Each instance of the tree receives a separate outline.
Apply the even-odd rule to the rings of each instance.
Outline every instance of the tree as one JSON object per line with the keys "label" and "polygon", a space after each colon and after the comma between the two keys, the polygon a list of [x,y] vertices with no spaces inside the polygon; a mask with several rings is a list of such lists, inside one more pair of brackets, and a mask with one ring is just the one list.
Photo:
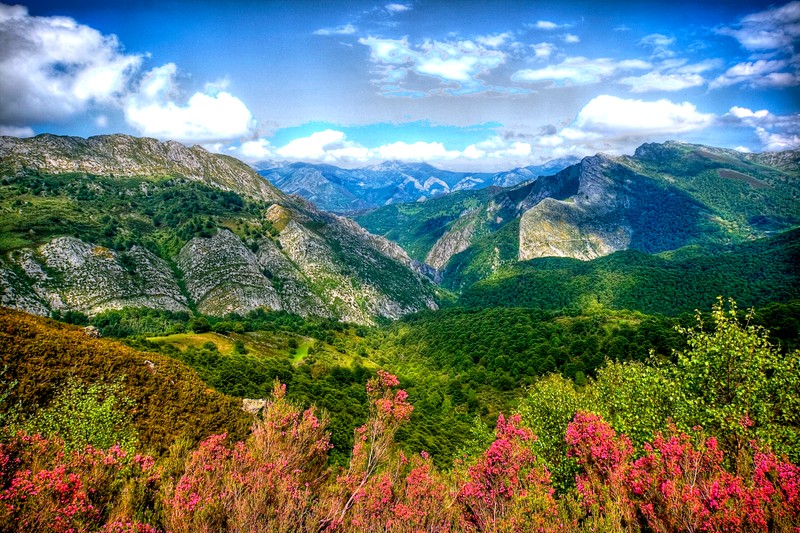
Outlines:
{"label": "tree", "polygon": [[707,332],[702,316],[697,313],[695,328],[678,328],[687,338],[688,349],[677,353],[676,378],[682,397],[677,406],[676,418],[686,430],[697,424],[719,436],[728,455],[734,458],[755,435],[779,453],[787,453],[794,462],[800,461],[800,350],[783,355],[768,339],[768,332],[764,329],[750,324],[753,314],[752,309],[745,317],[744,324],[739,320],[735,302],[730,300],[727,307],[720,297],[710,313],[714,328]]}

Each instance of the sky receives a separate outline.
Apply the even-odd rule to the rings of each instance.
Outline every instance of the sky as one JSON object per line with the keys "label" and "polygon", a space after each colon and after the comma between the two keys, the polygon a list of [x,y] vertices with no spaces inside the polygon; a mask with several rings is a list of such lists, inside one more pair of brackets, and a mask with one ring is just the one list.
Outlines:
{"label": "sky", "polygon": [[391,160],[427,162],[441,168],[468,171],[501,171],[570,155],[629,154],[641,143],[679,140],[754,152],[800,148],[800,2],[606,1],[376,1],[152,0],[117,2],[88,0],[32,1],[22,4],[0,4],[0,135],[29,136],[44,133],[82,136],[123,133],[198,145],[248,161],[305,161],[353,168]]}

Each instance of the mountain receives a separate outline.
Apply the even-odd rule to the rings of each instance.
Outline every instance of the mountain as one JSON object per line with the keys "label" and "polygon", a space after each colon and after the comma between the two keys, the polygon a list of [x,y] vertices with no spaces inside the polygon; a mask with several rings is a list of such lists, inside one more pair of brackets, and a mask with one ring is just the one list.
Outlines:
{"label": "mountain", "polygon": [[553,256],[589,260],[627,249],[656,253],[694,244],[743,242],[800,225],[800,151],[746,155],[735,151],[678,142],[641,145],[632,156],[611,157],[600,153],[558,172],[513,187],[461,192],[415,204],[386,206],[355,218],[370,231],[396,241],[413,257],[437,269],[446,286],[459,289],[508,269],[520,261]]}
{"label": "mountain", "polygon": [[531,166],[498,173],[472,173],[445,171],[424,163],[405,163],[397,161],[388,161],[377,165],[355,169],[344,169],[329,165],[298,163],[289,164],[268,162],[257,163],[253,166],[274,185],[289,194],[296,194],[305,198],[324,210],[344,214],[351,214],[390,204],[421,201],[440,196],[454,191],[483,189],[490,186],[510,186],[561,170],[577,160],[573,158],[562,158],[537,166]]}
{"label": "mountain", "polygon": [[42,135],[28,139],[0,137],[0,304],[47,316],[53,310],[91,313],[131,306],[173,310],[196,310],[206,314],[244,313],[260,307],[369,324],[378,316],[393,318],[435,305],[433,285],[411,269],[416,265],[398,245],[366,232],[353,221],[325,213],[300,198],[285,195],[237,159],[209,153],[202,148],[119,135],[82,138]]}

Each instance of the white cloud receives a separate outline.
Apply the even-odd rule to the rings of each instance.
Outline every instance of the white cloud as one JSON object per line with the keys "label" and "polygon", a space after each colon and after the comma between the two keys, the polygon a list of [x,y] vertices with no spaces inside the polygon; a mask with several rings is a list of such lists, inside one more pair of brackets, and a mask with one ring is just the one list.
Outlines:
{"label": "white cloud", "polygon": [[470,159],[493,159],[516,160],[529,158],[532,152],[532,148],[529,143],[520,141],[510,142],[498,135],[484,141],[468,146],[463,152],[463,157]]}
{"label": "white cloud", "polygon": [[596,136],[608,136],[612,137],[631,136],[644,137],[667,134],[678,134],[702,129],[710,125],[715,118],[713,114],[706,114],[698,112],[694,104],[688,102],[676,103],[666,99],[654,101],[646,101],[635,99],[625,99],[608,95],[601,95],[591,100],[579,113],[572,125],[561,132],[563,136],[574,139],[581,138],[592,138]]}
{"label": "white cloud", "polygon": [[716,119],[715,115],[699,112],[694,105],[688,102],[676,103],[666,99],[651,101],[620,98],[608,95],[601,95],[588,102],[578,114],[572,124],[558,131],[549,132],[534,139],[532,143],[541,151],[550,153],[552,158],[567,155],[589,155],[601,151],[613,153],[622,153],[630,151],[643,142],[677,137],[684,134],[702,130],[714,124]]}
{"label": "white cloud", "polygon": [[534,51],[536,58],[543,59],[548,59],[556,49],[555,45],[546,42],[542,42],[537,44],[531,45]]}
{"label": "white cloud", "polygon": [[783,6],[769,9],[749,15],[743,18],[737,26],[718,29],[719,34],[728,35],[738,40],[741,46],[750,51],[768,51],[773,50],[791,53],[796,40],[800,37],[800,1],[793,1]]}
{"label": "white cloud", "polygon": [[746,107],[733,106],[729,111],[720,121],[729,126],[739,126],[753,128],[754,133],[761,143],[763,151],[775,151],[795,149],[800,148],[800,114],[786,115],[776,115],[765,109],[754,111]]}
{"label": "white cloud", "polygon": [[625,77],[618,82],[630,86],[633,93],[639,93],[655,91],[663,91],[672,92],[704,85],[706,81],[703,76],[695,73],[664,73],[657,71],[652,71],[644,75],[637,77]]}
{"label": "white cloud", "polygon": [[208,85],[205,92],[197,92],[191,96],[185,104],[176,103],[179,91],[176,81],[177,66],[170,63],[151,70],[142,79],[137,92],[127,97],[124,109],[126,121],[144,135],[158,138],[198,143],[239,138],[250,135],[255,126],[255,120],[246,105],[240,100],[228,92],[221,90],[220,86]]}
{"label": "white cloud", "polygon": [[23,137],[30,137],[34,135],[34,132],[32,128],[23,126],[22,127],[16,126],[8,126],[0,125],[0,136]]}
{"label": "white cloud", "polygon": [[404,80],[409,72],[438,79],[444,83],[458,86],[446,90],[451,94],[465,94],[485,90],[484,83],[478,78],[505,62],[506,56],[502,51],[491,49],[469,40],[452,42],[444,42],[427,40],[417,47],[411,46],[407,38],[398,40],[369,37],[359,39],[359,43],[369,47],[371,51],[371,60],[376,66],[375,72],[381,77],[375,81],[385,89],[396,90],[400,82]]}
{"label": "white cloud", "polygon": [[351,35],[356,33],[356,28],[351,24],[343,25],[331,28],[322,28],[317,30],[312,33],[315,35],[325,36],[340,35]]}
{"label": "white cloud", "polygon": [[795,150],[800,148],[800,134],[794,134],[772,133],[763,128],[756,128],[756,134],[761,142],[764,151],[774,151]]}
{"label": "white cloud", "polygon": [[279,149],[275,150],[275,154],[281,158],[291,160],[314,161],[329,163],[333,163],[345,161],[364,161],[368,156],[369,150],[355,142],[347,141],[345,133],[329,129],[320,132],[316,132],[307,137],[295,139]]}
{"label": "white cloud", "polygon": [[676,38],[657,33],[644,36],[639,42],[640,45],[652,49],[652,58],[666,58],[675,56],[675,52],[669,48],[675,43],[675,39]]}
{"label": "white cloud", "polygon": [[535,29],[548,30],[553,30],[561,28],[568,27],[568,25],[560,25],[550,21],[542,20],[538,20],[534,25]]}
{"label": "white cloud", "polygon": [[572,57],[566,59],[558,65],[551,65],[538,69],[526,69],[518,71],[511,76],[513,81],[534,83],[546,81],[550,81],[557,85],[583,85],[597,83],[611,77],[621,71],[652,68],[652,64],[639,60],[629,60],[617,61],[607,58],[590,59],[583,57]]}
{"label": "white cloud", "polygon": [[403,12],[411,10],[412,8],[410,4],[390,3],[385,6],[385,8],[389,13],[394,14]]}
{"label": "white cloud", "polygon": [[368,148],[357,142],[349,140],[343,131],[329,129],[313,133],[309,136],[295,139],[281,147],[275,147],[268,139],[262,138],[245,142],[238,147],[227,151],[235,156],[251,162],[262,161],[267,159],[324,163],[346,167],[363,166],[389,160],[396,160],[408,162],[426,162],[452,168],[474,168],[478,166],[494,170],[501,170],[532,163],[533,151],[531,143],[508,140],[500,136],[495,136],[467,147],[463,150],[448,149],[442,142],[410,142],[399,141]]}
{"label": "white cloud", "polygon": [[580,41],[580,37],[576,35],[568,33],[563,36],[564,43],[565,42],[571,44],[579,43]]}
{"label": "white cloud", "polygon": [[491,48],[497,48],[502,46],[508,42],[512,39],[512,34],[508,32],[503,32],[503,33],[480,36],[476,37],[475,39],[478,44]]}
{"label": "white cloud", "polygon": [[25,7],[0,5],[0,124],[23,126],[31,123],[66,119],[94,105],[114,105],[127,90],[130,80],[141,64],[142,56],[125,54],[115,35],[103,35],[98,31],[66,17],[31,17]]}
{"label": "white cloud", "polygon": [[795,68],[793,72],[780,71],[790,66],[790,61],[782,59],[776,59],[770,60],[760,59],[756,61],[739,63],[729,68],[726,72],[715,79],[710,84],[710,88],[714,89],[739,84],[744,84],[751,87],[762,88],[779,88],[800,85],[800,77]]}
{"label": "white cloud", "polygon": [[260,161],[274,158],[275,154],[272,146],[269,141],[263,138],[244,142],[236,151],[240,157],[250,161]]}

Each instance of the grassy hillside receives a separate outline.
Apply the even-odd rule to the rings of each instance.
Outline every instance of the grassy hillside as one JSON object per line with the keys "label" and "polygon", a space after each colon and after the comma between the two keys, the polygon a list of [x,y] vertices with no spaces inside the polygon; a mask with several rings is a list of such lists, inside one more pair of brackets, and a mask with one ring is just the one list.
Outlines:
{"label": "grassy hillside", "polygon": [[252,418],[241,410],[241,401],[218,392],[202,381],[194,371],[175,359],[156,353],[137,351],[115,340],[91,338],[81,328],[0,307],[0,361],[7,369],[4,379],[18,382],[7,401],[11,404],[20,403],[23,413],[31,413],[40,407],[45,407],[71,377],[87,383],[103,380],[108,382],[124,377],[124,391],[136,403],[133,418],[143,449],[161,453],[177,438],[184,437],[196,441],[211,434],[227,431],[236,436],[245,436]]}

